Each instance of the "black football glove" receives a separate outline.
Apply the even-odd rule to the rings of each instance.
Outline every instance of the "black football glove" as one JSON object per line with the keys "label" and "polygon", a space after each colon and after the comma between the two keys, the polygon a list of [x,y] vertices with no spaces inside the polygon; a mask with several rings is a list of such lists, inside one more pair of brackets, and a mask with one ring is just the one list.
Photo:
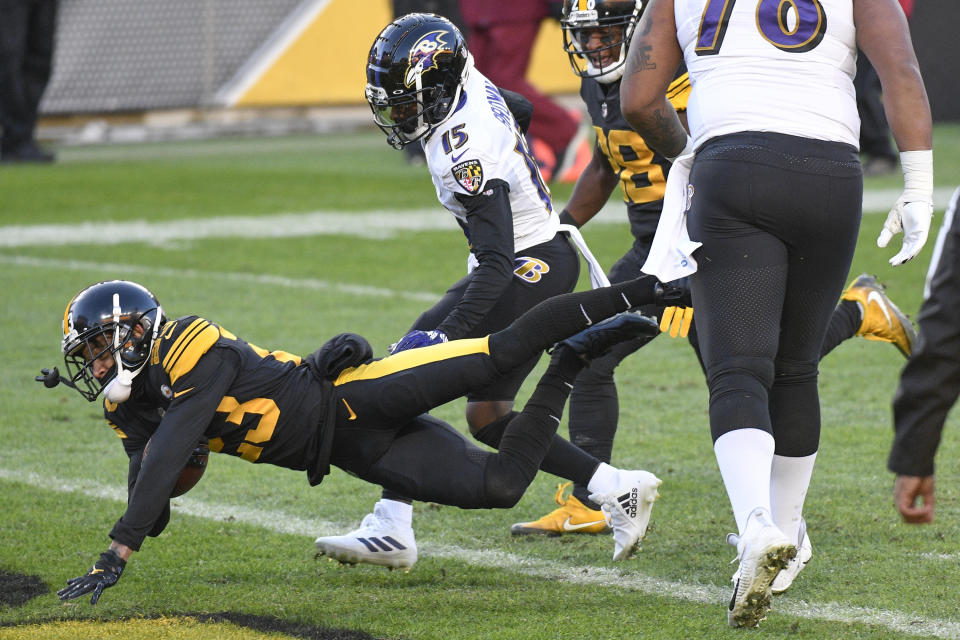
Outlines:
{"label": "black football glove", "polygon": [[692,307],[692,301],[691,292],[689,286],[688,278],[686,277],[667,283],[656,283],[654,291],[654,305],[661,307]]}
{"label": "black football glove", "polygon": [[108,550],[100,555],[100,559],[86,575],[67,580],[67,586],[56,593],[61,601],[78,598],[88,593],[93,592],[90,603],[96,604],[103,590],[116,584],[124,569],[126,561],[121,558],[112,550]]}

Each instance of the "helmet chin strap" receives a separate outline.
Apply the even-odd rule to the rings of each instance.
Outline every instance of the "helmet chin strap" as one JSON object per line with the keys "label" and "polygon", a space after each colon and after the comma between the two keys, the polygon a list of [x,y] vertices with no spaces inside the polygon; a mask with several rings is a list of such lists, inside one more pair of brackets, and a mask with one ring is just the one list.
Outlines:
{"label": "helmet chin strap", "polygon": [[119,354],[120,346],[120,326],[119,322],[121,310],[119,303],[119,293],[113,293],[113,302],[114,347],[113,351],[115,364],[118,370],[116,376],[108,384],[104,392],[106,399],[111,402],[119,404],[127,400],[130,396],[133,374],[128,370],[123,368],[123,361]]}
{"label": "helmet chin strap", "polygon": [[447,122],[452,116],[455,111],[460,99],[470,73],[474,66],[474,61],[471,53],[468,50],[464,68],[453,96],[452,96],[450,105],[446,113],[440,121],[431,125],[431,128],[436,128]]}
{"label": "helmet chin strap", "polygon": [[[136,370],[124,369],[122,357],[120,357],[120,327],[119,323],[121,311],[119,303],[119,294],[113,293],[114,348],[114,360],[118,370],[116,376],[108,384],[104,390],[104,394],[107,400],[116,404],[122,403],[128,399],[131,393],[133,379],[147,365],[147,358]],[[159,320],[162,315],[162,310],[158,305],[153,325],[152,335],[150,345],[154,342],[160,329]]]}

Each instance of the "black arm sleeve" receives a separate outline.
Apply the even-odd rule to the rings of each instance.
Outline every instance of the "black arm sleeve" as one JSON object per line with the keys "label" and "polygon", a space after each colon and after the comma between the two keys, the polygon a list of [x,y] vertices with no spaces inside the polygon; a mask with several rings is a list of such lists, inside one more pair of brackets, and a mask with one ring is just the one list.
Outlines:
{"label": "black arm sleeve", "polygon": [[437,328],[452,339],[464,338],[487,315],[500,298],[512,278],[514,251],[513,218],[509,200],[509,186],[502,180],[494,179],[487,182],[481,195],[475,196],[455,195],[467,210],[467,221],[472,244],[471,249],[480,264],[470,275],[470,281],[461,299]]}
{"label": "black arm sleeve", "polygon": [[[143,454],[143,448],[130,455],[128,471],[128,502],[136,484],[136,481],[140,471]],[[147,535],[153,537],[159,536],[165,528],[169,521],[170,515],[170,511],[169,500],[167,500],[160,515]]]}
{"label": "black arm sleeve", "polygon": [[221,400],[237,375],[240,364],[239,355],[227,348],[213,348],[202,356],[190,372],[178,379],[172,390],[178,395],[169,406],[159,426],[150,439],[147,454],[141,458],[140,469],[129,497],[126,511],[110,532],[110,538],[138,551],[143,540],[154,529],[165,509],[169,509],[169,497],[191,453],[209,425]]}
{"label": "black arm sleeve", "polygon": [[529,128],[531,122],[534,109],[533,104],[521,94],[513,91],[498,87],[498,90],[515,119],[520,127],[521,133],[526,134]]}

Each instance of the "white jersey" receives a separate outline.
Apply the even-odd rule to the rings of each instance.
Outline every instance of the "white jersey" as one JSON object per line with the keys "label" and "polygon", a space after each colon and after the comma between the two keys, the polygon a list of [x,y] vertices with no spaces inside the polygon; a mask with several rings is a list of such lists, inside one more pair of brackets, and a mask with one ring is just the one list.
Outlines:
{"label": "white jersey", "polygon": [[738,0],[674,0],[677,34],[692,86],[686,114],[695,147],[715,136],[744,131],[776,132],[815,139],[843,142],[859,148],[859,120],[853,83],[857,55],[852,0]]}
{"label": "white jersey", "polygon": [[454,194],[473,196],[482,193],[488,180],[499,179],[509,186],[509,199],[513,215],[514,253],[552,239],[556,235],[560,220],[553,211],[549,191],[542,178],[510,111],[495,86],[474,67],[469,72],[463,91],[464,97],[444,124],[436,128],[423,143],[427,162],[439,202],[462,222],[466,223],[466,211]]}

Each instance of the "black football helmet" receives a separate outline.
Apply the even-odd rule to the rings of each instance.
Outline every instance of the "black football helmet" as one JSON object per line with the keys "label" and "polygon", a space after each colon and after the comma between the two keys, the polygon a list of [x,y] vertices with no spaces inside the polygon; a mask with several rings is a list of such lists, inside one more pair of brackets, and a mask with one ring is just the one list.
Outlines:
{"label": "black football helmet", "polygon": [[[146,364],[154,342],[166,319],[156,297],[143,286],[130,281],[114,280],[94,284],[80,291],[67,305],[64,316],[62,346],[67,373],[66,382],[91,402],[123,371],[130,380],[140,372]],[[94,375],[94,363],[109,352],[115,363],[107,374],[99,379]]]}
{"label": "black football helmet", "polygon": [[[604,84],[614,82],[622,77],[630,40],[647,0],[564,0],[561,20],[564,48],[574,72],[577,76],[592,78]],[[591,47],[591,35],[603,29],[599,37],[594,36],[594,43]]]}
{"label": "black football helmet", "polygon": [[371,47],[366,68],[367,78],[365,96],[373,112],[376,123],[387,135],[389,144],[397,149],[421,138],[451,115],[458,102],[471,61],[463,36],[449,20],[438,15],[426,13],[412,13],[398,18],[382,30]]}

